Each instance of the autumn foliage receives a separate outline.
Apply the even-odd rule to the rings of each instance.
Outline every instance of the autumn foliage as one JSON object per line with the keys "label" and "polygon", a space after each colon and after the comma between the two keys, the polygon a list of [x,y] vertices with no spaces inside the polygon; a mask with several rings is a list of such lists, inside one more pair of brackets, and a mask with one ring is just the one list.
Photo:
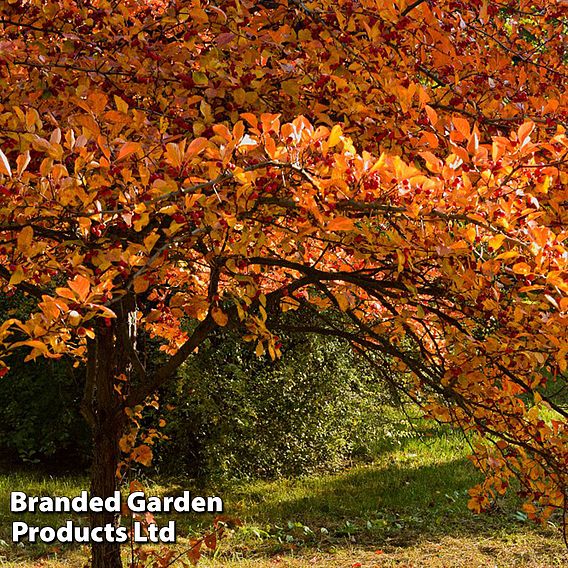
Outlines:
{"label": "autumn foliage", "polygon": [[[125,409],[140,406],[217,327],[230,326],[241,331],[260,356],[278,357],[280,330],[302,330],[344,337],[377,364],[433,417],[480,435],[474,461],[487,475],[484,483],[471,491],[470,507],[480,512],[516,478],[530,517],[542,519],[565,507],[567,472],[568,235],[566,48],[566,3],[550,1],[320,1],[213,1],[1,1],[0,24],[0,272],[5,290],[19,289],[38,298],[38,308],[28,321],[7,320],[0,329],[4,350],[29,345],[29,358],[70,356],[86,361],[89,369],[82,410],[95,432],[111,423],[120,436],[125,426]],[[161,339],[169,359],[161,369],[148,373],[135,349],[137,328]],[[310,315],[297,323],[279,315],[292,309]],[[183,331],[179,322],[188,317],[196,322],[191,331]]]}

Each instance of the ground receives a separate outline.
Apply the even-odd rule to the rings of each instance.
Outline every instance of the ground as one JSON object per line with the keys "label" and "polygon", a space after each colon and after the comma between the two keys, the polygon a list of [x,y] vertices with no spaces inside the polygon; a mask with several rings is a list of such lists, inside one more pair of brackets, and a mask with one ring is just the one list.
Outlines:
{"label": "ground", "polygon": [[[468,490],[480,477],[466,458],[467,448],[457,435],[439,435],[429,441],[413,440],[382,455],[373,464],[353,466],[333,474],[313,474],[296,479],[283,479],[270,482],[244,482],[209,488],[208,493],[223,496],[226,514],[242,519],[242,526],[228,532],[215,553],[208,552],[199,563],[204,568],[388,567],[519,567],[544,568],[568,565],[568,554],[561,537],[558,518],[544,526],[536,526],[527,520],[516,497],[512,495],[495,503],[492,512],[475,516],[467,510]],[[86,548],[37,545],[14,546],[10,541],[11,522],[17,517],[8,511],[9,491],[17,489],[33,494],[77,494],[86,487],[86,478],[77,476],[50,478],[28,473],[6,473],[0,477],[0,566],[54,568],[84,566],[89,554]],[[180,552],[190,537],[199,535],[210,524],[211,518],[177,514],[178,546]],[[188,481],[181,478],[156,481],[146,480],[149,492],[156,495],[174,494],[188,487]],[[30,522],[56,525],[66,517],[53,514],[48,519],[30,516]]]}

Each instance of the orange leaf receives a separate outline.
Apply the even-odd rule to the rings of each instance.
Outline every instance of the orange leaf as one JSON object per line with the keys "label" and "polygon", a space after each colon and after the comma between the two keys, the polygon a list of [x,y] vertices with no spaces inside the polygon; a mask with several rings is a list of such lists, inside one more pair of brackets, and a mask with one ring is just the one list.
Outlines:
{"label": "orange leaf", "polygon": [[520,263],[516,263],[513,267],[513,272],[517,274],[526,275],[530,274],[532,270],[531,268],[527,263],[523,262],[518,262]]}
{"label": "orange leaf", "polygon": [[5,154],[0,149],[0,173],[10,176],[12,175],[11,169],[7,158]]}
{"label": "orange leaf", "polygon": [[131,456],[130,456],[132,460],[145,466],[149,466],[152,461],[153,455],[152,451],[150,447],[144,444],[136,447],[132,451]]}
{"label": "orange leaf", "polygon": [[219,308],[218,307],[214,307],[211,314],[213,318],[213,319],[219,326],[223,327],[227,325],[229,319],[227,315]]}
{"label": "orange leaf", "polygon": [[193,140],[189,145],[187,149],[185,154],[186,158],[192,157],[198,154],[207,146],[208,142],[206,138],[201,137]]}
{"label": "orange leaf", "polygon": [[252,128],[257,129],[258,125],[258,121],[255,115],[250,113],[242,113],[240,116],[249,123],[252,127]]}
{"label": "orange leaf", "polygon": [[34,233],[32,227],[26,226],[20,232],[17,239],[18,249],[25,254],[28,250],[32,242]]}
{"label": "orange leaf", "polygon": [[149,287],[150,281],[143,275],[134,279],[134,290],[136,294],[141,294],[145,292]]}
{"label": "orange leaf", "polygon": [[535,126],[534,122],[530,121],[524,123],[518,128],[517,135],[518,140],[519,144],[523,144],[530,135],[533,130]]}
{"label": "orange leaf", "polygon": [[75,300],[75,296],[71,290],[67,288],[63,288],[59,287],[60,288],[56,288],[56,294],[66,299]]}
{"label": "orange leaf", "polygon": [[353,220],[349,218],[345,217],[337,217],[328,222],[327,226],[327,230],[332,231],[350,231],[354,229],[355,225]]}
{"label": "orange leaf", "polygon": [[461,133],[464,138],[469,138],[470,134],[470,130],[469,123],[466,119],[459,117],[454,117],[452,120],[454,127]]}
{"label": "orange leaf", "polygon": [[69,288],[75,292],[81,301],[85,301],[89,293],[90,289],[90,284],[89,280],[85,277],[81,275],[77,275],[74,279],[68,282]]}
{"label": "orange leaf", "polygon": [[429,170],[435,173],[441,172],[443,167],[443,163],[441,159],[440,159],[431,152],[429,151],[423,151],[418,154],[424,159]]}
{"label": "orange leaf", "polygon": [[141,150],[141,143],[129,141],[124,144],[121,148],[117,157],[117,161],[121,161],[130,155]]}
{"label": "orange leaf", "polygon": [[428,105],[425,105],[425,109],[428,117],[432,125],[434,126],[436,125],[438,121],[438,117],[437,113],[433,108]]}

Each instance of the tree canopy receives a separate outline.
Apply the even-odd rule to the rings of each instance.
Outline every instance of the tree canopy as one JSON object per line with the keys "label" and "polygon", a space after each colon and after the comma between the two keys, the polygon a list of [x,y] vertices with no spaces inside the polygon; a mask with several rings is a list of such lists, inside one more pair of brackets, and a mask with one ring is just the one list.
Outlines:
{"label": "tree canopy", "polygon": [[[487,1],[247,1],[9,1],[0,3],[0,276],[7,291],[18,289],[38,299],[37,309],[26,322],[11,318],[0,326],[0,340],[5,351],[28,345],[30,358],[69,355],[88,363],[82,412],[94,430],[96,451],[105,452],[102,432],[124,430],[124,410],[141,405],[217,327],[231,326],[255,345],[258,356],[279,357],[278,331],[307,331],[346,338],[435,418],[483,435],[474,460],[486,473],[486,482],[471,491],[471,508],[481,511],[517,477],[531,518],[545,518],[565,503],[568,462],[566,388],[568,342],[567,187],[566,3],[547,0]],[[168,359],[162,367],[148,371],[136,350],[136,328],[162,339]],[[310,317],[282,319],[280,313],[300,309]],[[92,489],[104,493],[112,484],[108,477]],[[181,326],[186,317],[196,322],[189,332]]]}

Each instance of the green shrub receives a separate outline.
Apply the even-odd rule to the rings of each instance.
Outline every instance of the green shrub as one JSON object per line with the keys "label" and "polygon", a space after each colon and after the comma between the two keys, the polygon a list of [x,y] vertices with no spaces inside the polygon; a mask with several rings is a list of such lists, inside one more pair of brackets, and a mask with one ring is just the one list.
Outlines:
{"label": "green shrub", "polygon": [[18,361],[18,355],[11,356],[11,371],[0,382],[0,447],[17,454],[20,459],[29,462],[37,462],[54,456],[58,453],[73,454],[73,460],[80,454],[87,454],[89,435],[85,424],[78,412],[78,390],[67,370],[64,362],[40,360],[23,364],[23,353]]}
{"label": "green shrub", "polygon": [[196,477],[270,477],[301,474],[321,467],[336,468],[352,457],[369,458],[382,422],[376,409],[387,399],[384,387],[342,340],[313,336],[291,337],[284,341],[282,358],[275,362],[256,357],[250,346],[227,332],[218,337],[183,367],[178,382],[164,395],[163,402],[176,406],[167,418],[166,434],[171,438],[159,451],[161,468],[171,472],[183,470]]}

